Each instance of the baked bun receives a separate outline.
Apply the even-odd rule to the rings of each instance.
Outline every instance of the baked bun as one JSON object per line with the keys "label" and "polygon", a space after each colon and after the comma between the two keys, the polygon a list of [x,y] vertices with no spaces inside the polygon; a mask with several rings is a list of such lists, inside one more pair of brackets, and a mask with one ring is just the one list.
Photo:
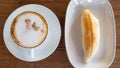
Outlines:
{"label": "baked bun", "polygon": [[97,18],[88,10],[84,10],[82,13],[81,18],[82,32],[82,46],[84,54],[84,61],[87,62],[91,60],[96,53],[98,49],[99,45],[100,31],[99,22]]}
{"label": "baked bun", "polygon": [[41,44],[45,40],[48,33],[48,28],[46,20],[39,14],[35,12],[27,11],[28,12],[24,12],[15,17],[15,18],[12,23],[11,26],[11,35],[15,43],[23,47],[28,48],[32,48],[37,46]]}

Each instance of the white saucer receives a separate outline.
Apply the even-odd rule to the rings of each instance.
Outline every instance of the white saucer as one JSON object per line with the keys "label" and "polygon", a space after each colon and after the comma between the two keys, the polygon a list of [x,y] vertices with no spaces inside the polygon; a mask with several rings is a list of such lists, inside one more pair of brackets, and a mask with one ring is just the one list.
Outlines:
{"label": "white saucer", "polygon": [[[19,59],[26,61],[32,62],[34,61],[38,61],[46,58],[54,52],[58,45],[60,40],[61,34],[61,28],[59,22],[59,20],[58,20],[56,15],[49,9],[41,5],[33,4],[28,4],[30,5],[25,5],[17,9],[13,12],[10,15],[6,21],[4,28],[4,33],[3,31],[4,39],[6,46],[8,49],[12,54],[13,55]],[[48,34],[46,39],[40,46],[33,48],[29,49],[31,48],[24,48],[20,46],[17,45],[13,40],[10,33],[10,27],[14,18],[18,15],[26,11],[31,11],[36,12],[40,14],[46,19],[48,26]]]}

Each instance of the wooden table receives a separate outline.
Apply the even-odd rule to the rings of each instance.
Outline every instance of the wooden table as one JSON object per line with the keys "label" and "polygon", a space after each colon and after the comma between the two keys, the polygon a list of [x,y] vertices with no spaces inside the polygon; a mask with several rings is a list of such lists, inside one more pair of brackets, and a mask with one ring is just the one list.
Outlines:
{"label": "wooden table", "polygon": [[[66,9],[69,2],[69,0],[0,0],[0,68],[73,68],[69,61],[68,60],[66,53],[65,47],[64,34],[65,18]],[[41,61],[35,62],[30,62],[32,63],[28,62],[22,61],[14,57],[7,49],[3,40],[3,28],[6,20],[10,13],[16,9],[17,8],[23,5],[28,4],[35,4],[34,3],[36,4],[40,4],[45,6],[52,10],[57,16],[60,22],[62,30],[62,35],[61,40],[58,47],[54,53],[52,55],[45,59]],[[112,68],[120,68],[120,0],[110,0],[111,3],[113,7],[115,16],[116,24],[116,29],[117,33],[116,31],[117,39],[116,45],[117,47],[116,46],[117,51],[116,49],[116,54],[113,64],[109,67]]]}

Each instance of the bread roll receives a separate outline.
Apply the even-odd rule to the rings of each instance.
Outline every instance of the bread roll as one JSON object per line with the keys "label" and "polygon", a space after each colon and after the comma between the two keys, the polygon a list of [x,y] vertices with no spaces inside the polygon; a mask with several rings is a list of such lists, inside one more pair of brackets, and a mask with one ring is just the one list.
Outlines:
{"label": "bread roll", "polygon": [[84,54],[84,60],[85,62],[89,62],[93,57],[96,53],[98,49],[99,45],[100,31],[99,22],[97,18],[88,10],[84,10],[82,13],[81,18],[82,32],[82,46]]}

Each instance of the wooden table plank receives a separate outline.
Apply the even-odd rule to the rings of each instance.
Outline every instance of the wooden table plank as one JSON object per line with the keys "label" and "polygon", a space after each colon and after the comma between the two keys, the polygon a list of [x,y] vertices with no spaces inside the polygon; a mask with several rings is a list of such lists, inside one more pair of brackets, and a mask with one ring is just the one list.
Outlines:
{"label": "wooden table plank", "polygon": [[[64,32],[62,32],[61,40],[59,45],[55,52],[50,56],[49,57],[49,58],[44,59],[44,60],[32,63],[28,62],[22,61],[16,58],[12,55],[11,54],[7,49],[5,46],[4,42],[2,37],[0,39],[1,42],[0,43],[1,46],[0,47],[1,48],[0,51],[0,68],[28,68],[26,67],[31,68],[52,68],[50,67],[55,68],[73,68],[71,64],[70,64],[66,55],[65,45],[64,36]],[[3,35],[3,30],[4,24],[6,20],[10,13],[14,11],[17,8],[26,4],[31,4],[35,3],[37,4],[41,4],[47,7],[53,11],[57,16],[60,21],[60,24],[63,31],[64,29],[65,16],[67,5],[69,1],[67,0],[63,1],[65,0],[48,0],[50,1],[46,0],[47,1],[42,0],[38,1],[40,0],[29,0],[31,1],[25,0],[11,0],[9,3],[9,0],[5,0],[3,1],[4,0],[0,1],[0,24],[1,22],[0,29],[1,29],[0,32],[0,36],[4,36]],[[59,7],[61,8],[58,8]]]}
{"label": "wooden table plank", "polygon": [[117,48],[116,53],[116,55],[114,61],[110,67],[111,68],[120,68],[120,48]]}
{"label": "wooden table plank", "polygon": [[109,67],[112,68],[120,68],[120,0],[110,0],[110,2],[113,8],[115,17],[116,29],[116,53],[115,58],[113,64]]}
{"label": "wooden table plank", "polygon": [[50,56],[48,57],[50,58],[47,58],[41,61],[36,62],[32,62],[32,63],[19,60],[12,56],[9,52],[9,50],[8,52],[6,48],[5,51],[3,48],[1,52],[0,50],[0,68],[69,68],[67,67],[71,68],[72,68],[72,67],[67,58],[66,54],[65,49],[58,49]]}
{"label": "wooden table plank", "polygon": [[[73,67],[68,60],[66,53],[65,47],[64,34],[65,19],[66,9],[69,2],[69,0],[1,0],[0,3],[0,37],[1,35],[0,39],[1,43],[0,41],[0,68],[28,68],[26,67],[31,68],[73,68]],[[45,6],[52,10],[57,16],[60,21],[60,23],[62,30],[62,35],[60,43],[57,49],[56,50],[52,55],[45,59],[44,60],[32,63],[28,62],[22,61],[16,58],[12,55],[11,54],[7,49],[5,46],[3,39],[3,28],[6,20],[10,13],[14,11],[17,8],[24,5],[29,4],[35,4],[34,3],[36,4],[40,4]],[[116,24],[116,45],[117,47],[116,54],[113,64],[109,67],[112,68],[120,68],[120,0],[110,0],[110,2],[112,5],[114,11]]]}

